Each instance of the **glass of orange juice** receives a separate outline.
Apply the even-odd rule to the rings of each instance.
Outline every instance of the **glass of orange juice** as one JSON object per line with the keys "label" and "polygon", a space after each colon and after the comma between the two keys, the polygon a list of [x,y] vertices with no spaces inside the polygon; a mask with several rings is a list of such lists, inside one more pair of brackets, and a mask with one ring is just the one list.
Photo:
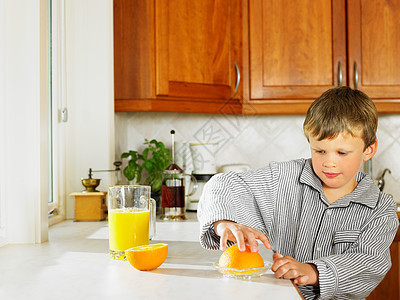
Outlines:
{"label": "glass of orange juice", "polygon": [[126,260],[125,251],[130,248],[141,245],[147,245],[150,239],[154,238],[156,225],[156,205],[155,200],[150,197],[151,191],[151,186],[135,185],[121,185],[109,187],[108,200],[108,216],[109,238],[109,254],[112,259],[121,260]]}

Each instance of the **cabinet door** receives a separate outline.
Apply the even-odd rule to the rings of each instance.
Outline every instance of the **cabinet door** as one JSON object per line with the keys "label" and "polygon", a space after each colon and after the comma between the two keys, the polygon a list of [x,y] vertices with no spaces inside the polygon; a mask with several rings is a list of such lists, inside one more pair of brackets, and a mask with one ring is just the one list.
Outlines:
{"label": "cabinet door", "polygon": [[[390,247],[390,253],[392,264],[391,268],[382,281],[372,292],[367,298],[367,300],[379,300],[383,299],[388,300],[396,300],[400,299],[400,228],[399,228],[392,244]],[[398,211],[397,214],[398,218],[400,218],[400,215]]]}
{"label": "cabinet door", "polygon": [[[115,101],[116,107],[127,100],[132,99],[151,99],[153,92],[153,76],[152,71],[154,35],[153,33],[154,11],[151,1],[145,0],[114,0],[113,28],[114,34],[114,85]],[[125,111],[134,110],[142,105],[143,101],[137,101],[124,106],[120,111]]]}
{"label": "cabinet door", "polygon": [[240,44],[241,31],[240,1],[220,0],[203,0],[199,1],[187,0],[155,0],[155,23],[156,29],[155,44],[156,66],[156,96],[220,99],[229,99],[233,94],[235,88],[237,77],[235,62],[240,66],[240,60],[237,49]]}
{"label": "cabinet door", "polygon": [[349,77],[349,86],[358,88],[363,91],[372,98],[381,99],[400,98],[400,56],[399,52],[400,46],[400,1],[374,0],[353,0],[348,2],[348,33]]}
{"label": "cabinet door", "polygon": [[285,0],[249,0],[250,48],[250,100],[263,99],[314,99],[327,89],[339,85],[340,80],[342,85],[346,85],[346,71],[345,0],[303,0],[299,1]]}

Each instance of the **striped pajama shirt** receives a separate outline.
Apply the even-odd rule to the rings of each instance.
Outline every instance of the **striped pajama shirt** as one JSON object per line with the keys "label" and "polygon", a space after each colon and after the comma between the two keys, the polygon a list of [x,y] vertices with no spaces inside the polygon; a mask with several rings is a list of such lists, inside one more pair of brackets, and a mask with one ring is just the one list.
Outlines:
{"label": "striped pajama shirt", "polygon": [[299,287],[305,299],[363,299],[379,284],[391,266],[389,247],[393,240],[398,226],[395,203],[391,197],[381,192],[369,177],[360,171],[357,175],[358,184],[353,192],[330,204],[324,195],[321,182],[312,169],[311,160],[300,159],[287,162],[271,163],[266,167],[258,170],[240,173],[217,174],[205,185],[198,209],[198,218],[200,222],[200,242],[203,247],[210,249],[219,249],[219,238],[214,231],[212,223],[219,220],[229,220],[249,226],[266,234],[270,241],[273,250],[285,256],[290,256],[301,262],[315,264],[319,273],[319,287],[310,286]]}

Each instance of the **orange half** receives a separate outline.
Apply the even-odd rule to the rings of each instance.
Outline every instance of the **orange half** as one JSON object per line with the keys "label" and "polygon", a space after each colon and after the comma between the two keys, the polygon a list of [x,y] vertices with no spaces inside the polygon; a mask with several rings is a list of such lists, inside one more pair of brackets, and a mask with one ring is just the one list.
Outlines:
{"label": "orange half", "polygon": [[125,252],[127,259],[132,266],[138,270],[145,271],[153,270],[157,268],[162,265],[166,258],[168,253],[168,244],[151,244],[149,245],[145,245],[137,246],[124,251]]}

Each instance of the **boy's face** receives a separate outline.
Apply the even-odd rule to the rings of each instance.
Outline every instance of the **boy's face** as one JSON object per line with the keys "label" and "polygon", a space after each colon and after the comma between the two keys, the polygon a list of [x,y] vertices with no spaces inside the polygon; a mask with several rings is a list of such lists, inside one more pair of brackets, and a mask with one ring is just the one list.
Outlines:
{"label": "boy's face", "polygon": [[314,171],[321,180],[325,194],[336,195],[336,200],[352,192],[357,185],[356,176],[362,162],[372,158],[376,151],[377,142],[365,149],[364,141],[359,137],[354,137],[350,134],[339,134],[335,139],[326,139],[319,141],[314,137],[309,137],[311,151],[312,163]]}

